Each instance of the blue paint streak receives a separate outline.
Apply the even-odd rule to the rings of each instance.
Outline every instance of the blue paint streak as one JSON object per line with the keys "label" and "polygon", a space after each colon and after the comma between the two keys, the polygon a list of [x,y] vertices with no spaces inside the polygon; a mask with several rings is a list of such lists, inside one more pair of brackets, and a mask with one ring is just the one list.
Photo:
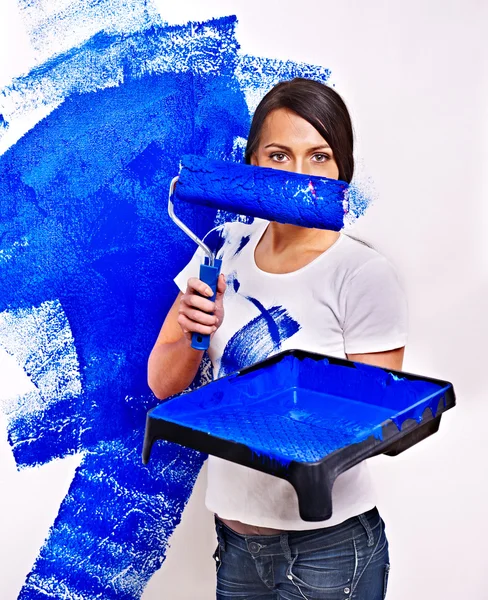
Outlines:
{"label": "blue paint streak", "polygon": [[327,84],[329,82],[331,71],[324,67],[314,66],[304,63],[274,59],[265,59],[254,56],[244,55],[240,58],[240,62],[237,71],[237,76],[247,89],[255,90],[259,90],[262,96],[274,86],[281,81],[290,80],[296,77],[312,78]]}
{"label": "blue paint streak", "polygon": [[[177,294],[172,279],[194,253],[194,245],[169,219],[166,212],[167,189],[183,154],[194,153],[217,158],[232,158],[235,138],[247,136],[250,118],[244,95],[247,88],[260,89],[301,74],[327,79],[326,69],[238,55],[234,17],[168,27],[156,24],[136,33],[98,34],[84,44],[48,61],[1,92],[27,98],[38,97],[60,105],[0,158],[0,250],[8,251],[18,240],[25,240],[0,270],[0,311],[32,308],[54,298],[60,302],[74,338],[84,392],[66,401],[54,396],[31,418],[10,416],[7,433],[19,468],[44,464],[56,458],[84,451],[85,455],[38,558],[19,596],[24,600],[66,597],[133,600],[139,598],[149,578],[161,565],[170,535],[179,521],[204,457],[191,451],[168,444],[157,446],[149,470],[140,463],[146,409],[155,402],[146,384],[146,360],[165,315]],[[223,361],[229,370],[260,360],[278,349],[266,333],[269,326],[263,314],[232,340]],[[180,206],[178,215],[202,237],[215,224],[215,209]],[[279,306],[268,310],[284,340],[300,328]],[[263,343],[246,356],[242,344],[250,335],[265,332]],[[42,366],[33,363],[30,372],[34,380]],[[202,369],[193,384],[197,387],[205,381]],[[0,129],[9,126],[2,116]]]}
{"label": "blue paint streak", "polygon": [[226,280],[227,288],[227,294],[231,291],[235,292],[236,294],[239,290],[241,285],[238,279],[237,280],[237,275],[236,271],[234,271],[228,275]]}
{"label": "blue paint streak", "polygon": [[[254,298],[250,297],[246,297],[260,312],[262,316],[265,320],[268,328],[268,333],[270,337],[275,348],[279,348],[281,341],[281,333],[279,329],[277,324],[274,319],[274,316],[281,315],[280,308],[274,307],[269,311],[267,311],[261,302]],[[292,336],[288,335],[287,334],[285,339]],[[296,331],[292,332],[295,333]]]}
{"label": "blue paint streak", "polygon": [[[177,293],[171,280],[193,254],[194,246],[172,223],[166,213],[164,197],[172,175],[178,171],[178,156],[196,145],[210,153],[217,148],[231,152],[234,135],[242,135],[248,126],[246,105],[231,76],[224,71],[218,76],[202,77],[184,73],[168,73],[126,80],[123,86],[70,98],[0,159],[0,237],[7,248],[17,239],[26,238],[29,245],[19,251],[15,260],[4,264],[0,274],[0,310],[38,305],[47,298],[59,298],[68,318],[78,351],[85,392],[76,405],[52,404],[36,423],[11,423],[10,430],[22,430],[31,443],[13,449],[18,465],[41,464],[60,456],[95,446],[105,439],[115,439],[145,413],[152,399],[145,381],[147,356],[163,318]],[[195,230],[210,230],[216,212],[190,209],[183,217]],[[195,108],[191,94],[211,96],[213,108],[208,115],[201,103]],[[219,123],[210,136],[204,133],[217,114]],[[126,396],[141,398],[139,402],[127,409]],[[83,415],[86,422],[81,426],[77,415]],[[232,21],[222,23],[223,29],[233,25]],[[206,118],[204,130],[198,123]]]}
{"label": "blue paint streak", "polygon": [[245,247],[248,244],[250,240],[250,236],[243,236],[241,239],[239,246],[234,255],[235,256],[237,256]]}
{"label": "blue paint streak", "polygon": [[[124,73],[123,84],[91,93],[79,87],[62,90],[68,98],[0,158],[0,249],[8,250],[17,240],[27,240],[0,269],[0,311],[38,306],[47,299],[58,299],[67,317],[74,338],[84,393],[67,401],[53,397],[33,418],[12,417],[8,424],[8,435],[17,465],[23,467],[39,465],[79,451],[87,453],[47,539],[20,595],[22,599],[70,596],[88,598],[139,598],[149,578],[160,567],[168,540],[189,497],[203,458],[188,450],[163,446],[159,463],[152,462],[149,472],[139,463],[147,408],[155,403],[146,383],[147,358],[163,319],[177,293],[172,280],[193,254],[194,244],[168,219],[165,200],[171,177],[177,173],[180,156],[191,151],[210,156],[231,156],[235,136],[246,136],[250,120],[244,95],[234,73],[238,46],[234,38],[235,18],[225,18],[204,24],[153,28],[143,33],[123,36],[100,34],[81,47],[59,57],[16,84],[19,91],[42,78],[52,77],[55,87],[71,69],[91,69],[90,56],[109,67],[114,60]],[[213,227],[216,210],[190,207],[179,211],[182,219],[202,235]],[[162,73],[145,72],[143,60],[171,50],[168,69]],[[191,46],[171,47],[173,37],[194,27],[201,36]],[[200,56],[214,56],[215,69],[202,72]],[[190,67],[184,72],[170,69],[177,49],[179,62]],[[128,566],[130,575],[116,577]],[[194,385],[203,383],[201,372]]]}
{"label": "blue paint streak", "polygon": [[152,415],[217,437],[246,445],[258,455],[286,464],[291,461],[314,462],[339,449],[363,441],[371,436],[381,438],[382,424],[392,418],[399,430],[406,419],[420,420],[427,407],[435,417],[439,403],[448,389],[427,381],[399,378],[382,369],[356,363],[354,368],[332,364],[327,360],[300,359],[289,355],[272,365],[240,376],[236,374],[215,381],[189,394],[182,395],[154,409]]}
{"label": "blue paint streak", "polygon": [[283,223],[295,224],[301,226],[339,231],[344,225],[344,211],[345,193],[349,184],[337,180],[279,170],[214,160],[210,161],[197,156],[185,156],[182,160],[182,168],[178,184],[175,191],[175,202],[186,202]]}
{"label": "blue paint streak", "polygon": [[228,342],[222,355],[218,376],[219,378],[260,361],[277,352],[281,349],[282,342],[290,338],[299,331],[300,326],[287,312],[282,306],[274,306],[266,310],[263,305],[253,298],[247,298],[261,311],[260,315],[254,318],[234,334]]}
{"label": "blue paint streak", "polygon": [[51,530],[49,541],[44,546],[18,598],[24,600],[67,597],[66,590],[76,594],[76,598],[97,599],[140,598],[151,573],[160,568],[165,558],[169,535],[180,522],[182,512],[205,457],[201,454],[170,443],[158,444],[153,457],[154,463],[150,469],[143,466],[140,459],[140,431],[136,430],[126,437],[100,445],[86,455],[77,471]]}

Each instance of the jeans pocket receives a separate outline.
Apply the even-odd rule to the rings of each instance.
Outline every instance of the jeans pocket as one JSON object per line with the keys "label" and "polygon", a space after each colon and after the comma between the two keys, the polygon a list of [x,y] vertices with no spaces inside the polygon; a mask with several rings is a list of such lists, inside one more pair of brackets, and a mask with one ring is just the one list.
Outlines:
{"label": "jeans pocket", "polygon": [[350,588],[355,572],[356,557],[354,544],[352,540],[348,541],[329,548],[296,555],[288,567],[288,578],[293,582],[308,590],[322,591],[344,589]]}
{"label": "jeans pocket", "polygon": [[385,567],[383,585],[383,600],[385,600],[387,591],[388,581],[390,569],[390,564],[386,564]]}

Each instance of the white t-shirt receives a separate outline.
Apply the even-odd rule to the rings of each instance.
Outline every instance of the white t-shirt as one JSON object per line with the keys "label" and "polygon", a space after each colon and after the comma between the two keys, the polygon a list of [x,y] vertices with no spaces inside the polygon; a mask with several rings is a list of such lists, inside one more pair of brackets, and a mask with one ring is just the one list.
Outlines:
{"label": "white t-shirt", "polygon": [[[404,346],[407,338],[407,310],[405,297],[394,270],[388,261],[372,248],[341,233],[337,241],[327,250],[307,265],[296,271],[284,274],[273,274],[259,270],[254,258],[254,251],[268,225],[268,221],[256,220],[251,224],[237,222],[227,223],[208,234],[206,242],[222,259],[222,271],[226,276],[228,285],[224,299],[225,320],[212,338],[209,351],[215,379],[287,349],[297,349],[344,358],[349,354],[371,353],[390,350]],[[329,520],[322,522],[306,522],[299,517],[297,493],[288,481],[210,455],[208,463],[206,506],[222,518],[240,521],[251,525],[286,530],[304,530],[335,525],[374,507],[376,503],[365,461],[337,477],[332,493],[333,513]],[[175,280],[180,290],[185,291],[189,277],[198,276],[203,253],[198,249],[193,258]]]}

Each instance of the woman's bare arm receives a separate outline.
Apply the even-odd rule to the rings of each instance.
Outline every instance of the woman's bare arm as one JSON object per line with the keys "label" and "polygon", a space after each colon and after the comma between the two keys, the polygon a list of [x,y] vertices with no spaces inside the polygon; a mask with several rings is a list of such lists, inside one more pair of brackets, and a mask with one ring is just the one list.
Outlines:
{"label": "woman's bare arm", "polygon": [[191,347],[191,343],[185,336],[178,322],[180,301],[183,294],[180,292],[173,305],[168,313],[148,360],[148,382],[149,386],[158,399],[163,399],[180,392],[190,385],[197,372],[203,356],[203,351],[195,350]]}
{"label": "woman's bare arm", "polygon": [[402,368],[405,347],[401,347],[390,351],[372,353],[356,354],[348,354],[347,356],[348,360],[359,362],[388,369],[397,370],[401,370]]}
{"label": "woman's bare arm", "polygon": [[196,375],[204,353],[191,347],[191,336],[194,331],[206,335],[212,335],[221,324],[223,320],[223,296],[226,288],[225,279],[222,274],[219,279],[216,299],[215,303],[204,297],[206,292],[211,292],[205,284],[194,277],[189,280],[186,294],[180,292],[167,315],[148,361],[148,384],[153,392],[160,400],[180,392],[190,385]]}

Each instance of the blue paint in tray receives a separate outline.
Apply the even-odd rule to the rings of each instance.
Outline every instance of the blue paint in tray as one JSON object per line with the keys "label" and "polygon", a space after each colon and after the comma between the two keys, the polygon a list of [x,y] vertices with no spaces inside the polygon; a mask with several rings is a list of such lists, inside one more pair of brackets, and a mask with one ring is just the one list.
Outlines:
{"label": "blue paint in tray", "polygon": [[286,464],[292,461],[304,463],[319,461],[336,450],[361,442],[372,436],[382,440],[382,425],[391,418],[400,431],[406,419],[415,419],[419,423],[426,408],[435,416],[439,401],[449,388],[427,381],[402,378],[380,368],[356,363],[352,366],[333,364],[326,359],[319,360],[286,355],[281,360],[263,368],[258,368],[242,375],[233,374],[162,404],[151,412],[151,417],[162,419],[227,440],[245,445],[258,455]]}

